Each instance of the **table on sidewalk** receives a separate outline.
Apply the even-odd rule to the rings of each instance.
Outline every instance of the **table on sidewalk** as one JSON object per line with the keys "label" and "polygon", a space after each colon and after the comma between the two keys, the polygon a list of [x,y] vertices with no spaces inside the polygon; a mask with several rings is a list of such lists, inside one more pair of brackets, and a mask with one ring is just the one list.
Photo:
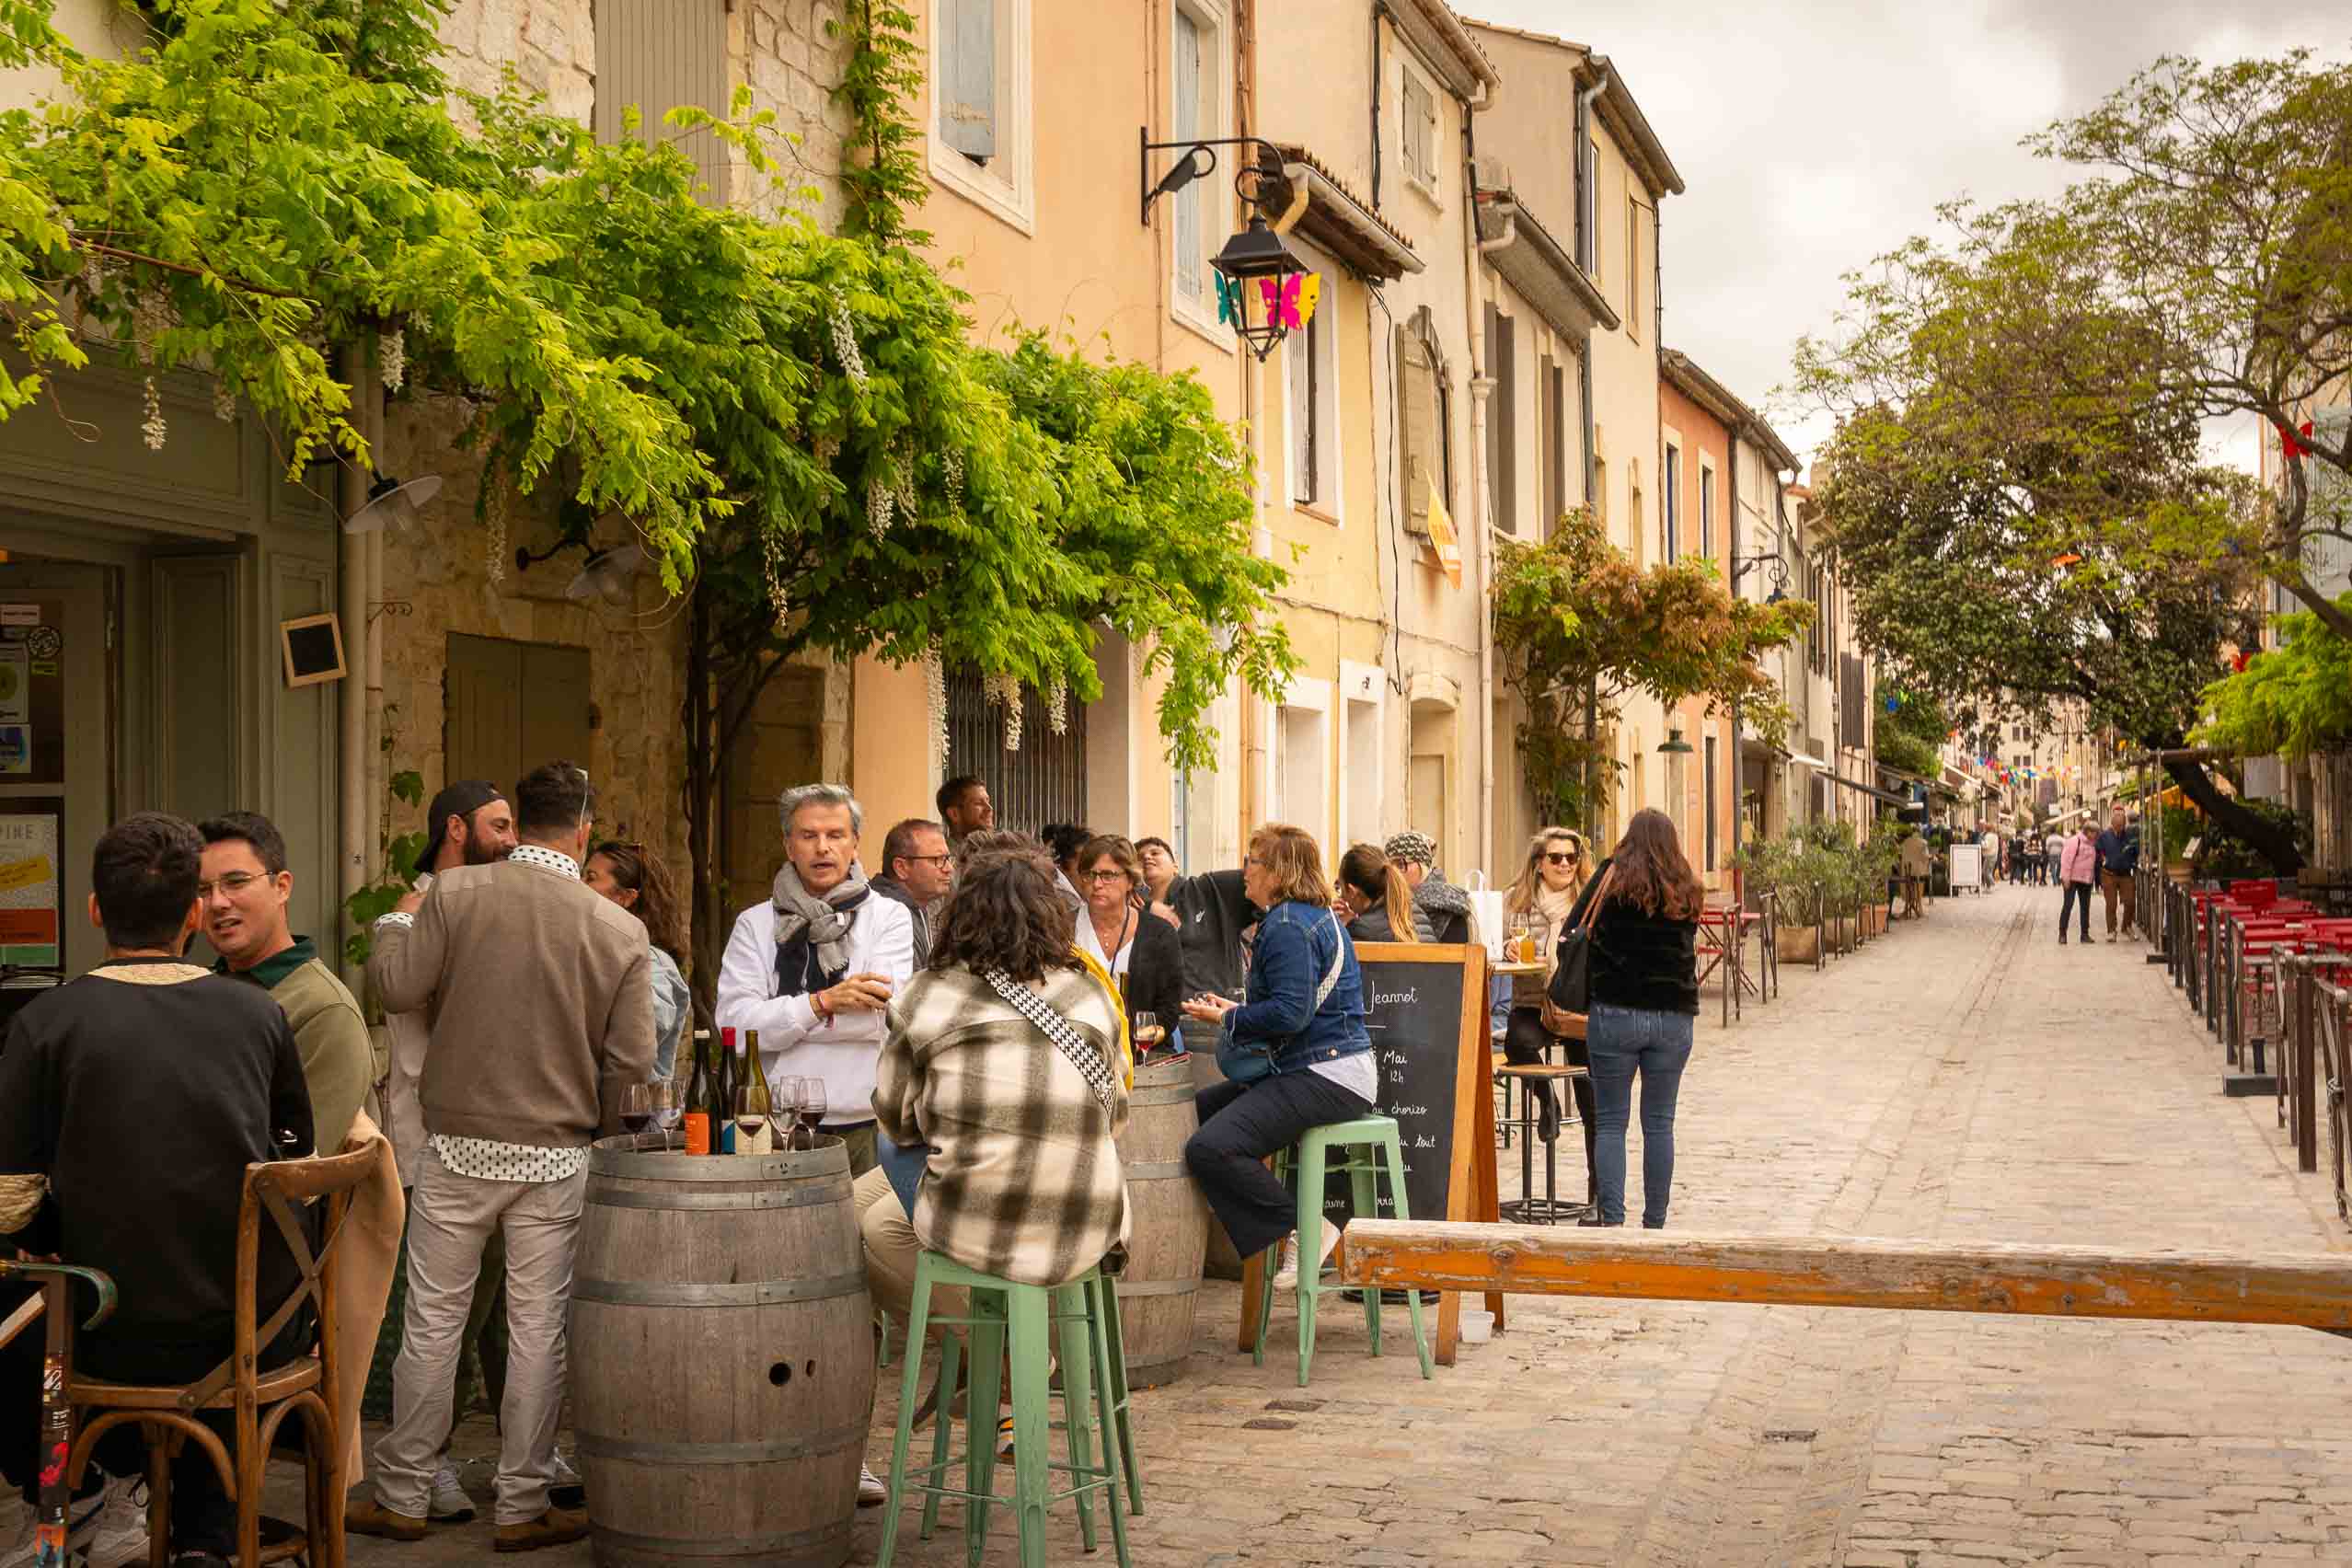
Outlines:
{"label": "table on sidewalk", "polygon": [[1756,981],[1747,972],[1746,954],[1747,933],[1760,923],[1762,917],[1735,904],[1710,903],[1703,907],[1698,920],[1695,947],[1701,962],[1697,980],[1701,986],[1720,971],[1723,976],[1723,1023],[1727,1026],[1736,1013],[1744,1017],[1744,994],[1757,990]]}

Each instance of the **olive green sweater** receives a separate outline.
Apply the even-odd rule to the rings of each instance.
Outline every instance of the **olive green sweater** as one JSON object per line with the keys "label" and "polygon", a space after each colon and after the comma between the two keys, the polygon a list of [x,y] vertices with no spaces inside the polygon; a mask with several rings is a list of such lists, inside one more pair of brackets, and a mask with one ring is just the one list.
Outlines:
{"label": "olive green sweater", "polygon": [[294,1032],[311,1101],[317,1147],[326,1154],[339,1152],[377,1073],[371,1039],[359,1007],[346,986],[318,957],[309,938],[297,937],[293,946],[241,972],[229,971],[225,959],[214,966],[217,973],[232,974],[262,986],[279,1003]]}

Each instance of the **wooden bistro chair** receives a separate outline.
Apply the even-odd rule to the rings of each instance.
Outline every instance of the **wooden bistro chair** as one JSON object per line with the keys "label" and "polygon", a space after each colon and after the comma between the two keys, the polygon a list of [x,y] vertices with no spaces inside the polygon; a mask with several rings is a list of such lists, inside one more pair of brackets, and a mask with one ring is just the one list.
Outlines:
{"label": "wooden bistro chair", "polygon": [[[97,1440],[116,1425],[137,1424],[148,1444],[150,1568],[168,1568],[171,1459],[191,1441],[210,1458],[237,1508],[237,1568],[306,1557],[309,1568],[344,1568],[344,1479],[336,1402],[358,1393],[346,1386],[337,1355],[336,1249],[354,1190],[367,1179],[377,1162],[373,1147],[340,1156],[250,1164],[245,1173],[236,1244],[234,1351],[202,1380],[182,1387],[129,1385],[71,1375],[67,1389],[82,1421],[67,1473],[76,1485]],[[284,1419],[298,1412],[305,1431],[306,1528],[287,1539],[262,1547],[260,1503],[268,1458]],[[280,1232],[301,1274],[292,1295],[261,1322],[256,1297],[261,1222],[265,1213]],[[317,1351],[270,1369],[257,1366],[258,1353],[275,1339],[307,1299],[317,1309]],[[300,1207],[324,1200],[323,1243],[313,1251],[297,1216]],[[198,1415],[207,1411],[232,1411],[234,1454]]]}

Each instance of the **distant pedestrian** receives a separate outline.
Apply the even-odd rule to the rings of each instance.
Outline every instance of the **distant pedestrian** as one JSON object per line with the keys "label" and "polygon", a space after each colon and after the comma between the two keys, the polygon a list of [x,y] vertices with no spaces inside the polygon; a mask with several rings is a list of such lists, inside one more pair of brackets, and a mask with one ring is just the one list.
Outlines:
{"label": "distant pedestrian", "polygon": [[1922,897],[1931,869],[1931,856],[1927,841],[1915,826],[1899,845],[1899,865],[1905,898],[1904,917],[1916,919],[1924,916]]}
{"label": "distant pedestrian", "polygon": [[2126,808],[2119,802],[2111,808],[2108,828],[2094,841],[2099,861],[2099,880],[2104,892],[2106,938],[2109,944],[2117,940],[2118,909],[2120,905],[2121,934],[2127,937],[2135,935],[2134,880],[2139,847],[2137,833],[2127,826]]}
{"label": "distant pedestrian", "polygon": [[2061,877],[2064,888],[2058,935],[2059,944],[2066,944],[2068,918],[2079,902],[2081,910],[2081,938],[2086,945],[2090,940],[2090,908],[2097,865],[2097,850],[2087,827],[2080,827],[2066,839],[2059,858]]}
{"label": "distant pedestrian", "polygon": [[2056,883],[2061,882],[2060,862],[2066,836],[2053,828],[2044,841],[2045,875],[2047,882]]}
{"label": "distant pedestrian", "polygon": [[1571,928],[1582,925],[1590,910],[1588,1047],[1596,1101],[1595,1178],[1598,1212],[1579,1224],[1619,1227],[1625,1218],[1626,1145],[1635,1077],[1640,1076],[1643,1136],[1643,1228],[1664,1228],[1675,1162],[1674,1128],[1679,1083],[1691,1051],[1698,998],[1695,950],[1697,919],[1704,905],[1704,888],[1688,862],[1670,817],[1654,808],[1636,813],[1611,857],[1601,863],[1566,921]]}
{"label": "distant pedestrian", "polygon": [[2000,837],[1997,830],[1989,825],[1984,828],[1980,840],[1985,886],[1997,884],[2000,875]]}

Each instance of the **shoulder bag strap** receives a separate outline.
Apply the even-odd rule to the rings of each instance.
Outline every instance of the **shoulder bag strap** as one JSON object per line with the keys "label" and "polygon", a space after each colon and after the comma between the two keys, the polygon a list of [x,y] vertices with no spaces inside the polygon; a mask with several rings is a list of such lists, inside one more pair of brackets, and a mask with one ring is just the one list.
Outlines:
{"label": "shoulder bag strap", "polygon": [[982,977],[997,994],[1047,1036],[1083,1078],[1108,1118],[1116,1122],[1115,1091],[1110,1067],[1101,1052],[1089,1043],[1073,1023],[1030,987],[1014,981],[1001,970],[989,970]]}
{"label": "shoulder bag strap", "polygon": [[1579,923],[1566,927],[1563,932],[1587,929],[1597,921],[1609,884],[1613,879],[1615,868],[1613,864],[1604,872],[1590,902],[1586,905],[1583,920]]}
{"label": "shoulder bag strap", "polygon": [[1319,1011],[1338,983],[1343,974],[1346,947],[1343,931],[1335,914],[1331,917],[1336,938],[1333,954],[1328,968],[1318,986],[1315,997],[1315,1010]]}

